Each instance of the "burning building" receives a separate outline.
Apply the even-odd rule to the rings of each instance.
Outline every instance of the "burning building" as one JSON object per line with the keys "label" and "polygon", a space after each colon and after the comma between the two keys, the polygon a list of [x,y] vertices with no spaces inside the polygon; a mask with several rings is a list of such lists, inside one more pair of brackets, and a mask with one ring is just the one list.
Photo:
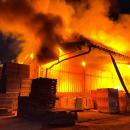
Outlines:
{"label": "burning building", "polygon": [[[46,77],[49,78],[57,79],[57,91],[56,93],[60,100],[56,103],[57,107],[66,108],[73,108],[75,107],[74,103],[75,99],[85,99],[90,100],[91,91],[101,88],[112,88],[116,89],[123,90],[123,87],[113,66],[110,54],[112,54],[115,58],[124,80],[128,90],[130,89],[129,70],[130,72],[129,59],[129,40],[130,42],[129,33],[130,28],[129,26],[130,16],[127,14],[120,14],[120,8],[117,0],[111,1],[113,0],[94,0],[76,0],[75,2],[71,0],[41,0],[37,1],[33,0],[0,0],[0,30],[5,33],[9,32],[19,39],[23,41],[23,42],[19,44],[19,48],[22,50],[17,57],[17,62],[21,64],[26,64],[30,65],[30,78]],[[84,108],[90,107],[85,104],[82,104]],[[86,40],[84,43],[84,39]]]}

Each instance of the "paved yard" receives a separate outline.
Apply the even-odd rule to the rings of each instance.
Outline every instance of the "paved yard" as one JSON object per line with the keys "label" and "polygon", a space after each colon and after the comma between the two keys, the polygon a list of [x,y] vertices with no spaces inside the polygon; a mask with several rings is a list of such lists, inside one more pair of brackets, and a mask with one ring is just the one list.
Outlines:
{"label": "paved yard", "polygon": [[1,117],[0,122],[0,130],[129,130],[130,128],[130,114],[124,115],[114,115],[104,114],[96,112],[87,112],[83,113],[79,113],[78,120],[78,121],[75,126],[71,127],[54,127],[56,128],[48,127],[48,126],[43,123],[45,122],[39,121],[31,121],[24,119],[17,118],[13,118],[5,119]]}

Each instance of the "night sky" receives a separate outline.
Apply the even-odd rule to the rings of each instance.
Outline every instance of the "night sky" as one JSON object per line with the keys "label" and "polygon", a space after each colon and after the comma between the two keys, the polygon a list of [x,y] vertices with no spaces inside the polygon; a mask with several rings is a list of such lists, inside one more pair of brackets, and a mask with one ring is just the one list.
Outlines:
{"label": "night sky", "polygon": [[119,2],[119,7],[120,13],[126,13],[130,14],[130,0],[118,0]]}

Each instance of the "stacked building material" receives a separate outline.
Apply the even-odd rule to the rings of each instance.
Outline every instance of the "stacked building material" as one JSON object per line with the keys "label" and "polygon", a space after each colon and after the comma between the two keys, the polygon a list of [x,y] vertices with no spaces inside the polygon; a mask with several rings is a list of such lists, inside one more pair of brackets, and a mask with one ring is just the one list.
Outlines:
{"label": "stacked building material", "polygon": [[82,104],[83,106],[83,99],[81,98],[76,98],[75,101],[75,109],[78,109],[79,110],[83,108]]}
{"label": "stacked building material", "polygon": [[25,114],[28,113],[26,114],[34,116],[38,115],[41,115],[45,113],[46,111],[50,110],[55,107],[56,93],[56,88],[57,80],[53,79],[43,78],[37,78],[39,79],[34,79],[32,82],[31,91],[29,95],[29,98],[23,97],[22,96],[19,100],[19,115]]}
{"label": "stacked building material", "polygon": [[118,92],[119,96],[119,109],[120,113],[123,113],[127,112],[127,97],[125,92],[124,91],[120,91]]}
{"label": "stacked building material", "polygon": [[103,89],[99,89],[97,90],[97,94],[98,108],[99,111],[105,113],[118,113],[119,111],[119,106],[118,95],[118,91],[119,90],[110,88],[107,88]]}
{"label": "stacked building material", "polygon": [[69,95],[70,96],[65,95],[63,96],[58,96],[58,100],[56,100],[56,103],[55,108],[60,109],[58,108],[62,109],[60,108],[64,109],[77,110],[78,110],[93,109],[94,107],[93,103],[92,98],[88,96],[88,97],[77,96],[71,95],[73,96]]}
{"label": "stacked building material", "polygon": [[86,109],[94,109],[94,103],[91,97],[87,97],[86,100]]}
{"label": "stacked building material", "polygon": [[13,92],[14,93],[15,92],[19,93],[20,92],[20,88],[21,80],[20,79],[12,78],[13,77],[7,78],[5,76],[5,78],[1,80],[1,89],[3,90],[0,90],[4,93]]}
{"label": "stacked building material", "polygon": [[120,113],[123,113],[130,112],[130,99],[124,91],[119,91],[119,105]]}
{"label": "stacked building material", "polygon": [[3,113],[1,110],[5,110],[11,114],[16,114],[18,106],[18,102],[17,97],[18,99],[18,93],[8,93],[4,94],[0,94],[0,108],[0,112],[2,112],[1,114],[6,114],[4,112],[6,111],[3,111]]}
{"label": "stacked building material", "polygon": [[20,64],[14,63],[5,63],[3,66],[2,77],[4,78],[5,77],[9,78],[12,77],[21,79],[28,78],[29,78],[30,73],[30,69],[29,65]]}
{"label": "stacked building material", "polygon": [[18,67],[19,76],[21,79],[25,79],[30,77],[30,66],[28,65],[23,64],[19,64]]}
{"label": "stacked building material", "polygon": [[20,96],[29,96],[30,92],[31,92],[31,88],[32,80],[30,79],[24,79],[21,81],[21,85],[20,88],[21,86],[20,92]]}
{"label": "stacked building material", "polygon": [[0,93],[1,91],[0,96],[0,112],[3,112],[1,113],[8,111],[12,113],[16,114],[18,106],[18,98],[20,91],[21,87],[24,86],[22,80],[25,78],[29,78],[29,67],[30,66],[21,64],[13,63],[7,63],[3,65],[2,74],[0,82]]}
{"label": "stacked building material", "polygon": [[98,109],[98,107],[97,103],[98,105],[97,100],[97,90],[92,90],[91,93],[91,97],[94,105],[94,109]]}
{"label": "stacked building material", "polygon": [[57,80],[53,79],[44,78],[40,78],[38,79],[34,79],[32,82],[31,91],[30,96],[29,94],[30,99],[35,101],[35,100],[39,102],[39,103],[43,103],[41,105],[46,108],[48,109],[49,108],[53,108],[55,104],[56,92],[56,88]]}
{"label": "stacked building material", "polygon": [[21,116],[26,117],[26,115],[28,115],[30,111],[29,110],[29,97],[27,96],[19,96],[18,99],[18,116]]}
{"label": "stacked building material", "polygon": [[1,92],[5,93],[8,92],[19,92],[20,90],[21,80],[25,78],[29,78],[29,67],[30,66],[21,64],[13,63],[8,63],[4,64],[2,72],[2,76],[1,80],[0,87]]}

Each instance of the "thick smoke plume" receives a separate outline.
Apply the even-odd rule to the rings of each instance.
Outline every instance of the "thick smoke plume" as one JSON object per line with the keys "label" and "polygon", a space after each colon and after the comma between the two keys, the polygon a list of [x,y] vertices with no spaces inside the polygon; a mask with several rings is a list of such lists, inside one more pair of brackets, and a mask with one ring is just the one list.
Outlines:
{"label": "thick smoke plume", "polygon": [[[120,52],[129,54],[128,50],[130,38],[129,36],[130,32],[130,25],[129,27],[130,19],[130,15],[119,15],[116,21],[112,20],[109,14],[113,8],[111,8],[111,2],[117,9],[116,0],[106,0],[74,0],[76,1],[70,0],[0,0],[0,30],[4,32],[10,32],[17,37],[25,41],[18,46],[23,49],[22,50],[18,57],[18,61],[24,61],[24,58],[29,54],[33,52],[35,56],[39,62],[44,62],[51,57],[55,59],[58,57],[57,50],[57,46],[58,48],[60,42],[65,40],[75,33],[83,36],[100,42],[108,46],[118,50]],[[118,9],[113,11],[118,14]]]}
{"label": "thick smoke plume", "polygon": [[[39,10],[39,12],[34,5],[38,3],[37,2],[26,0],[1,0],[0,3],[0,24],[1,22],[0,29],[4,32],[12,32],[14,35],[19,36],[19,34],[24,41],[23,44],[20,44],[20,47],[22,47],[23,52],[19,55],[18,60],[24,60],[24,57],[30,53],[34,53],[36,57],[39,62],[44,62],[44,58],[46,60],[52,56],[56,58],[57,56],[57,54],[55,50],[57,43],[61,41],[62,39],[62,37],[59,31],[63,26],[63,21],[61,17],[57,14],[49,12],[43,12]],[[50,52],[50,55],[47,55],[47,53],[49,54]],[[40,1],[43,2],[44,5],[44,1]]]}

